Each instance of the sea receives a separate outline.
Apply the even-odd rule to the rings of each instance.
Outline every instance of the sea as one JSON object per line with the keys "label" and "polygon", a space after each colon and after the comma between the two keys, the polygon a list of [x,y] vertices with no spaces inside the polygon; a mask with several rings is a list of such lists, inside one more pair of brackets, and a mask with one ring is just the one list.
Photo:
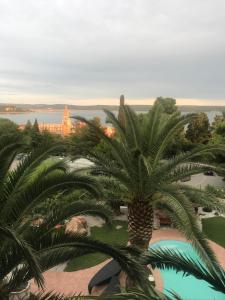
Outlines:
{"label": "sea", "polygon": [[[39,124],[44,123],[60,123],[62,122],[63,110],[62,111],[40,112],[31,112],[7,114],[8,113],[0,114],[0,118],[6,118],[18,124],[26,124],[29,119],[32,123],[37,119]],[[71,117],[79,116],[83,117],[87,119],[91,119],[95,117],[99,117],[101,121],[102,125],[106,123],[106,117],[105,113],[101,110],[71,110],[70,113]],[[206,113],[209,119],[210,123],[212,123],[216,115],[221,115],[221,112],[215,111],[207,111]],[[139,111],[136,113],[146,113],[146,111]],[[187,114],[189,112],[180,112],[183,114]],[[116,111],[112,111],[116,114],[119,113]]]}

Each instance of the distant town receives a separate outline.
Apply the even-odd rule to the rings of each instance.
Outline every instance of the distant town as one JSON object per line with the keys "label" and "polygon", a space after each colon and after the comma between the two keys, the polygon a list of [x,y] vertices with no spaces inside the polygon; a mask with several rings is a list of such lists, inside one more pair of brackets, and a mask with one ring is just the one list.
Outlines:
{"label": "distant town", "polygon": [[0,113],[23,113],[28,112],[31,110],[22,107],[18,107],[13,105],[2,105],[1,103],[0,108]]}

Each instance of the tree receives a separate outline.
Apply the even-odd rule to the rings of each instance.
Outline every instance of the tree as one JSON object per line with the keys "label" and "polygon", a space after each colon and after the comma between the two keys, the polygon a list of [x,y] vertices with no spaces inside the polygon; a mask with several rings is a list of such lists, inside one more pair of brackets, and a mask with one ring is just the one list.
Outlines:
{"label": "tree", "polygon": [[[210,141],[211,144],[221,144],[225,145],[225,113],[224,111],[222,115],[216,115],[213,122],[212,127],[212,137]],[[218,154],[220,155],[216,155],[216,161],[220,164],[224,164],[225,160],[225,154],[223,153]]]}
{"label": "tree", "polygon": [[172,98],[157,97],[154,103],[155,106],[160,106],[162,110],[162,112],[170,115],[178,111],[178,109],[176,105],[176,99]]}
{"label": "tree", "polygon": [[30,120],[28,120],[23,130],[24,142],[27,146],[28,150],[31,150],[28,148],[32,148],[31,146],[32,142],[32,138],[33,130],[32,131],[33,127],[32,124]]}
{"label": "tree", "polygon": [[40,133],[39,127],[37,119],[35,119],[35,121],[33,125],[33,128],[32,128],[34,132],[39,133]]}
{"label": "tree", "polygon": [[[90,127],[78,122],[75,126],[75,133],[69,136],[67,139],[69,146],[69,152],[73,155],[83,153],[96,147],[101,143],[101,139]],[[96,117],[89,121],[93,124],[93,125],[103,132],[104,131],[99,118],[97,117]]]}
{"label": "tree", "polygon": [[[173,139],[171,140],[170,147],[169,145],[165,154],[165,158],[169,158],[172,157],[177,154],[187,151],[191,149],[191,144],[187,139],[186,140],[184,127],[183,127],[175,134]],[[181,115],[181,113],[176,104],[176,100],[172,98],[167,98],[159,97],[155,100],[154,105],[155,107],[159,107],[164,115],[165,118],[169,118],[172,114],[177,114]]]}
{"label": "tree", "polygon": [[212,129],[215,130],[218,125],[225,121],[225,110],[224,112],[223,110],[221,115],[216,115],[212,123]]}
{"label": "tree", "polygon": [[30,120],[28,120],[24,128],[24,133],[26,134],[30,134],[30,133],[32,129],[32,124]]}
{"label": "tree", "polygon": [[211,136],[209,120],[206,114],[202,112],[202,113],[197,114],[196,117],[193,118],[188,125],[186,133],[186,138],[190,141],[195,144],[207,144],[209,141]]}
{"label": "tree", "polygon": [[29,133],[28,131],[28,136],[30,140],[29,142],[31,149],[33,149],[39,145],[41,144],[41,134],[39,128],[39,127],[37,119],[35,119],[35,121],[30,131]]}
{"label": "tree", "polygon": [[15,123],[8,119],[0,118],[0,137],[7,138],[13,137],[15,141],[21,141],[23,137],[22,133],[19,129],[19,126]]}
{"label": "tree", "polygon": [[140,121],[137,115],[128,106],[124,106],[125,123],[125,127],[122,126],[114,114],[108,111],[106,113],[108,118],[115,128],[117,133],[116,138],[109,138],[90,122],[80,117],[77,119],[87,124],[107,143],[111,150],[112,160],[102,154],[98,155],[89,151],[85,157],[91,160],[94,164],[90,169],[95,172],[118,180],[125,188],[127,192],[127,197],[123,200],[127,203],[128,209],[128,220],[129,240],[131,244],[147,250],[152,235],[154,206],[159,204],[163,205],[174,224],[191,240],[201,257],[210,257],[211,261],[215,261],[215,257],[210,249],[197,224],[194,214],[193,202],[204,206],[215,207],[220,211],[224,211],[224,204],[219,201],[216,197],[196,188],[191,188],[179,182],[179,180],[193,174],[201,173],[215,167],[198,163],[193,163],[193,160],[202,159],[210,153],[218,151],[224,151],[225,147],[218,145],[200,147],[179,155],[171,159],[165,160],[164,155],[174,136],[177,132],[192,120],[193,115],[181,116],[178,114],[174,114],[165,119],[163,114],[158,106],[154,106],[144,121]]}
{"label": "tree", "polygon": [[64,141],[62,137],[62,136],[52,133],[46,130],[41,131],[40,133],[39,126],[37,121],[36,119],[32,127],[30,120],[28,120],[23,131],[24,139],[25,144],[27,145],[27,149],[28,151],[32,150],[36,147],[41,145],[42,144],[54,145],[57,143],[62,145],[62,149],[57,149],[54,154],[57,155],[62,153],[64,148]]}
{"label": "tree", "polygon": [[216,132],[217,134],[223,136],[221,137],[225,137],[225,122],[223,122],[220,124],[219,125],[216,129]]}
{"label": "tree", "polygon": [[40,142],[38,143],[42,144],[46,144],[53,145],[57,144],[62,146],[60,150],[59,148],[53,153],[57,154],[61,154],[64,150],[65,148],[63,136],[52,133],[48,132],[50,131],[45,130],[43,131],[42,131],[39,138]]}
{"label": "tree", "polygon": [[[0,157],[0,236],[1,240],[0,249],[0,299],[8,299],[9,293],[17,288],[24,282],[34,277],[40,287],[44,284],[42,273],[47,270],[56,265],[81,254],[80,249],[84,252],[88,252],[98,251],[103,252],[117,259],[121,266],[129,276],[135,279],[135,276],[140,277],[136,280],[141,284],[142,272],[139,268],[138,264],[128,255],[129,249],[123,251],[106,244],[83,237],[68,233],[63,230],[56,231],[55,226],[63,222],[74,215],[79,215],[85,213],[92,215],[98,215],[108,221],[110,215],[108,209],[97,202],[86,202],[75,198],[74,193],[77,189],[83,190],[90,194],[94,198],[100,198],[101,192],[97,183],[94,179],[75,172],[70,173],[68,167],[64,161],[48,158],[55,149],[46,147],[36,148],[11,171],[11,165],[21,146],[12,140],[10,144],[6,141],[1,144]],[[43,222],[39,227],[32,226],[32,213],[36,206],[57,195],[60,196],[62,205],[46,212]],[[12,271],[12,275],[9,279],[7,276]],[[62,201],[67,197],[67,201]]]}
{"label": "tree", "polygon": [[214,139],[221,138],[221,139],[225,138],[225,111],[221,114],[223,115],[216,115],[213,122],[212,127],[212,139]]}

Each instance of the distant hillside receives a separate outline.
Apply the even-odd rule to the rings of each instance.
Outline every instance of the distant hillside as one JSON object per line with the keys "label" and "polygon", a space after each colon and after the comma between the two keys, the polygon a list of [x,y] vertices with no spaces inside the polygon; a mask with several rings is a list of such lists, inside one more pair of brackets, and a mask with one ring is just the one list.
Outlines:
{"label": "distant hillside", "polygon": [[[18,111],[36,110],[40,109],[47,110],[60,110],[64,109],[65,104],[52,104],[54,105],[46,104],[9,104],[8,106],[12,105],[17,107]],[[179,108],[182,112],[200,112],[205,111],[203,112],[216,111],[223,111],[225,110],[225,106],[204,106],[184,105],[180,105]],[[101,110],[106,109],[114,111],[118,110],[118,105],[96,105],[90,106],[72,105],[68,105],[68,108],[72,110]],[[136,111],[148,111],[151,107],[153,105],[129,105]],[[0,103],[0,106],[6,106],[6,104]]]}

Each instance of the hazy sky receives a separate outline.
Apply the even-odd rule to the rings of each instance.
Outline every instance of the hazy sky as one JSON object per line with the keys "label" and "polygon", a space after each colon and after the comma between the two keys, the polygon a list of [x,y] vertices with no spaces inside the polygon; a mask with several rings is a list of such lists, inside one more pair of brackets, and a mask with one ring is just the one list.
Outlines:
{"label": "hazy sky", "polygon": [[119,95],[123,93],[129,99],[129,103],[151,103],[156,96],[171,96],[177,98],[179,104],[212,104],[225,105],[225,0],[18,0],[0,0],[0,102],[53,103],[90,104],[108,104],[117,103]]}

